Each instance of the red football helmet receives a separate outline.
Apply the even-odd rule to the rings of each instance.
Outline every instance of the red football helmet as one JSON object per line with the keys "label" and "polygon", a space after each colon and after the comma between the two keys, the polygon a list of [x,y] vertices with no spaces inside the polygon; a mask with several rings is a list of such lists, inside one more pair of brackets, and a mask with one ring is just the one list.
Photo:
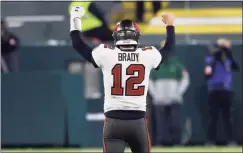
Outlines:
{"label": "red football helmet", "polygon": [[128,47],[133,47],[135,50],[139,45],[139,41],[141,34],[138,27],[136,23],[135,23],[131,20],[122,20],[117,24],[115,28],[112,37],[113,35],[115,46],[116,46],[121,49],[122,48],[125,46]]}

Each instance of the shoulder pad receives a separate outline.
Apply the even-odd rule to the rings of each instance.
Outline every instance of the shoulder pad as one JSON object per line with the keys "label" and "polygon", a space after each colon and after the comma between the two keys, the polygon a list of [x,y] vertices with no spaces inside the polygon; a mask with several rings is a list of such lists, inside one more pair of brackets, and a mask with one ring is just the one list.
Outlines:
{"label": "shoulder pad", "polygon": [[146,46],[142,48],[142,51],[152,51],[153,49],[153,47],[151,46]]}
{"label": "shoulder pad", "polygon": [[104,48],[113,49],[114,49],[114,47],[110,45],[104,44],[102,44]]}
{"label": "shoulder pad", "polygon": [[93,51],[100,50],[111,49],[115,49],[110,45],[105,44],[101,44],[97,46],[93,49]]}

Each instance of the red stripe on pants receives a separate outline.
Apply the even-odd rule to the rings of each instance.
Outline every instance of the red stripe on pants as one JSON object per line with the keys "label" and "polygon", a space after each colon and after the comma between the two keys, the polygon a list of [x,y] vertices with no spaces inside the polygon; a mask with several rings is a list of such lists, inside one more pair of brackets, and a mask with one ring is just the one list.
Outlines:
{"label": "red stripe on pants", "polygon": [[152,152],[151,151],[151,143],[150,136],[149,132],[148,125],[147,117],[144,117],[145,122],[146,126],[147,135],[148,143],[148,153]]}
{"label": "red stripe on pants", "polygon": [[103,139],[102,137],[103,141],[103,153],[106,153],[107,151],[105,142],[104,137],[104,132],[107,119],[106,117],[105,117],[103,129]]}

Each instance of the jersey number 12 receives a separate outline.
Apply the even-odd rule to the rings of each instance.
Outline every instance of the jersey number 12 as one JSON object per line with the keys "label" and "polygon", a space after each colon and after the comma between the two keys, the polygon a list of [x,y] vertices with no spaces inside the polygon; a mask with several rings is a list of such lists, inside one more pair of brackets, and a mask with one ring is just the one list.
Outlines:
{"label": "jersey number 12", "polygon": [[144,81],[145,73],[145,69],[144,65],[140,64],[132,64],[127,67],[126,71],[126,75],[134,75],[136,71],[139,74],[136,76],[131,76],[126,80],[125,87],[122,87],[122,64],[117,64],[113,67],[112,71],[113,79],[113,85],[111,89],[111,95],[124,96],[122,95],[129,96],[140,96],[144,95],[145,86],[141,85],[136,88],[133,86],[136,85],[140,84]]}

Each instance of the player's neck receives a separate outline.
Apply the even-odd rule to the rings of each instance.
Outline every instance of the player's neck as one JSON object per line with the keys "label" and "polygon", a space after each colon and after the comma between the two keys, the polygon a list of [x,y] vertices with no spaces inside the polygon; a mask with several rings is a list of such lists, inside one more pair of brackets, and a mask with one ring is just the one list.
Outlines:
{"label": "player's neck", "polygon": [[136,49],[136,46],[132,45],[122,45],[117,47],[122,51],[127,52],[131,52],[136,51],[137,47]]}

